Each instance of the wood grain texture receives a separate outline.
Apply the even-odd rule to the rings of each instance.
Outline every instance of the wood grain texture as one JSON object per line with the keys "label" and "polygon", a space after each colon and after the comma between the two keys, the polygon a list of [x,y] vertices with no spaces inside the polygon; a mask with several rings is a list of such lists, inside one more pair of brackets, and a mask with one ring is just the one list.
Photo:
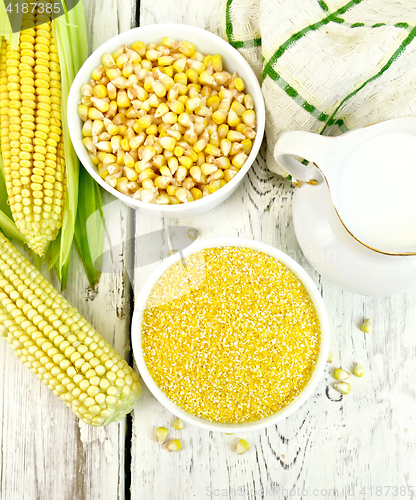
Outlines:
{"label": "wood grain texture", "polygon": [[[0,345],[0,371],[2,383],[0,387],[0,500],[16,500],[53,499],[72,500],[125,499],[125,455],[126,421],[101,429],[92,428],[79,421],[66,406],[44,386],[20,363],[6,343],[2,341]],[[123,273],[102,275],[99,286],[93,291],[89,286],[80,260],[74,247],[66,297],[99,332],[122,353],[127,356],[129,351],[130,299],[130,288]],[[130,29],[134,12],[129,4],[127,10],[124,2],[113,0],[96,1],[84,0],[90,51],[94,50],[105,41],[122,30]],[[128,208],[117,202],[112,208],[111,217],[107,222],[111,226],[124,228],[125,239],[131,237],[131,213]],[[104,204],[114,200],[112,196],[104,194]],[[122,259],[130,259],[129,252],[123,252]]]}
{"label": "wood grain texture", "polygon": [[[412,462],[416,459],[415,430],[416,394],[412,378],[416,365],[415,341],[416,305],[416,291],[387,298],[364,297],[343,291],[322,279],[311,267],[299,249],[294,233],[291,216],[292,188],[289,183],[267,172],[263,150],[241,186],[228,200],[211,212],[192,218],[169,221],[172,225],[188,225],[199,229],[201,239],[227,235],[257,239],[285,251],[306,268],[321,292],[328,310],[331,324],[331,347],[334,359],[312,397],[293,415],[278,425],[262,431],[229,436],[200,430],[187,424],[182,432],[172,429],[173,416],[159,404],[147,390],[135,406],[132,441],[131,498],[167,499],[174,500],[213,498],[340,498],[369,499],[375,496],[377,486],[416,486],[416,471]],[[141,0],[140,21],[142,25],[156,22],[180,22],[205,28],[210,11],[208,3],[183,0],[174,2]],[[357,361],[365,365],[366,373],[362,379],[353,378],[351,395],[343,397],[332,388],[334,367],[342,366],[351,370]],[[183,441],[183,451],[171,455],[156,443],[154,435],[157,426],[168,426],[172,438],[177,437]],[[136,235],[164,226],[162,221],[151,221],[136,213]],[[136,270],[135,289],[136,294],[157,263]],[[240,436],[251,442],[251,450],[241,457],[234,454],[233,447]],[[365,334],[358,328],[365,317],[373,317],[374,327],[372,334]],[[385,488],[382,494],[393,499],[393,491]]]}

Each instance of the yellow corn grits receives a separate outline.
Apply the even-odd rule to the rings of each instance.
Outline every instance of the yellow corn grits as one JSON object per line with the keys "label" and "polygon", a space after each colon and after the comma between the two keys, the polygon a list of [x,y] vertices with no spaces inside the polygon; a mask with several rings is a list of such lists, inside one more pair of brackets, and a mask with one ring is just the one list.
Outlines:
{"label": "yellow corn grits", "polygon": [[142,342],[145,361],[151,375],[162,391],[175,403],[190,414],[215,422],[236,423],[256,421],[272,415],[288,405],[304,388],[310,379],[318,358],[320,342],[320,325],[314,305],[302,283],[287,267],[276,259],[254,250],[240,247],[223,247],[203,250],[186,258],[186,268],[180,261],[168,269],[157,282],[150,295],[142,326]]}

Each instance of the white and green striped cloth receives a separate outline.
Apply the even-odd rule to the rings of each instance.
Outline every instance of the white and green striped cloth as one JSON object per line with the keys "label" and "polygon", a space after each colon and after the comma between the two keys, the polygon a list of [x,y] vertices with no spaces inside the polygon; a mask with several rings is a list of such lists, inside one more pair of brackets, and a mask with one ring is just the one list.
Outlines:
{"label": "white and green striped cloth", "polygon": [[331,0],[220,0],[208,28],[221,36],[241,52],[252,66],[261,81],[266,105],[266,130],[268,147],[267,162],[271,170],[282,175],[287,174],[273,159],[273,150],[277,139],[283,132],[291,130],[306,130],[327,135],[337,135],[351,129],[398,116],[416,116],[416,0],[356,0],[336,2]]}

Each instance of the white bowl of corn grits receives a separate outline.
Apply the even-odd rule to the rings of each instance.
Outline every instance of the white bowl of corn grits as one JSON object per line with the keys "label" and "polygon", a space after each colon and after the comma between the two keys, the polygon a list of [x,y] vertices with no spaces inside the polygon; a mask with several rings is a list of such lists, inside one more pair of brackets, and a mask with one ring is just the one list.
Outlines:
{"label": "white bowl of corn grits", "polygon": [[290,415],[303,404],[314,391],[324,371],[329,351],[329,328],[326,310],[319,292],[305,270],[283,252],[263,243],[239,238],[223,238],[197,242],[183,251],[185,267],[177,254],[170,257],[150,276],[137,298],[132,324],[132,342],[135,359],[144,382],[156,398],[171,412],[186,421],[203,428],[224,432],[260,429],[275,424]]}
{"label": "white bowl of corn grits", "polygon": [[[69,95],[67,112],[70,135],[77,154],[89,174],[106,190],[129,206],[147,214],[173,218],[196,215],[212,209],[230,196],[238,187],[257,156],[264,134],[265,112],[264,102],[259,83],[252,69],[240,53],[225,41],[210,32],[192,26],[177,24],[160,24],[137,28],[118,35],[105,43],[92,54],[82,67],[74,81]],[[112,54],[123,45],[131,46],[134,42],[141,41],[147,44],[151,43],[162,44],[163,37],[168,37],[174,40],[190,42],[195,46],[195,50],[204,54],[220,55],[222,59],[223,69],[232,74],[237,73],[244,83],[245,87],[243,92],[251,95],[253,103],[247,107],[253,107],[256,115],[255,135],[250,142],[248,154],[243,166],[233,173],[233,177],[224,185],[226,175],[216,183],[222,183],[221,187],[213,193],[198,199],[196,195],[193,201],[177,204],[161,204],[144,202],[129,195],[124,194],[117,189],[110,186],[99,173],[98,168],[93,162],[88,151],[82,142],[84,138],[82,131],[83,123],[78,114],[78,106],[82,98],[81,88],[90,81],[92,71],[100,65],[104,54]],[[230,173],[234,168],[232,163]],[[209,173],[206,178],[211,178]]]}

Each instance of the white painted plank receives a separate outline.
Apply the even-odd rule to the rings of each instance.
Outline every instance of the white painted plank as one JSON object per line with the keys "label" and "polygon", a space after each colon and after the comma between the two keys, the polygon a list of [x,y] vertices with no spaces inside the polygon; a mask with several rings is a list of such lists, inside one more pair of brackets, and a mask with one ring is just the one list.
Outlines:
{"label": "white painted plank", "polygon": [[[0,389],[0,442],[1,458],[0,481],[0,498],[6,500],[31,500],[35,498],[56,499],[121,499],[125,499],[125,451],[126,421],[101,429],[95,429],[80,422],[64,404],[60,401],[27,370],[14,355],[6,343],[2,341],[0,345],[0,371],[2,382]],[[129,286],[123,273],[102,275],[99,286],[93,291],[89,286],[81,263],[74,247],[66,296],[109,342],[126,356],[129,350],[130,299]],[[132,17],[132,8],[125,9],[120,1],[113,0],[84,0],[89,40],[90,52],[121,30],[129,29]],[[126,240],[130,236],[131,214],[128,208],[117,202],[107,223],[109,228],[122,226],[125,230]],[[104,195],[104,204],[115,200],[110,195]],[[131,258],[127,251],[125,259]]]}
{"label": "white painted plank", "polygon": [[[412,463],[416,459],[415,430],[416,398],[412,382],[416,364],[414,333],[416,325],[416,291],[387,298],[364,297],[343,291],[320,278],[306,261],[297,244],[291,221],[291,205],[293,190],[289,184],[268,172],[260,157],[238,191],[218,208],[206,214],[168,223],[194,226],[203,239],[226,235],[252,238],[275,246],[287,252],[306,268],[323,294],[331,322],[333,361],[312,397],[293,415],[280,424],[259,432],[240,434],[253,445],[247,455],[237,456],[232,448],[241,435],[228,436],[204,431],[187,424],[182,432],[172,429],[173,416],[158,403],[147,390],[136,405],[133,423],[132,456],[132,498],[181,500],[191,498],[302,498],[325,498],[331,495],[329,488],[337,490],[336,498],[347,498],[346,491],[354,486],[353,498],[371,498],[368,488],[380,486],[415,486],[416,474]],[[141,0],[140,21],[142,25],[157,22],[181,22],[206,27],[211,3],[183,0],[174,2]],[[366,375],[361,379],[353,378],[351,395],[342,398],[333,388],[332,370],[339,365],[351,370],[357,360],[366,367]],[[168,426],[172,437],[181,438],[184,447],[180,453],[169,454],[154,440],[157,426]],[[162,222],[136,214],[136,235],[163,227]],[[141,286],[157,264],[136,269],[135,294],[139,293]],[[367,317],[374,318],[374,330],[370,335],[359,331],[360,322]],[[362,487],[367,487],[366,494],[359,495]]]}

